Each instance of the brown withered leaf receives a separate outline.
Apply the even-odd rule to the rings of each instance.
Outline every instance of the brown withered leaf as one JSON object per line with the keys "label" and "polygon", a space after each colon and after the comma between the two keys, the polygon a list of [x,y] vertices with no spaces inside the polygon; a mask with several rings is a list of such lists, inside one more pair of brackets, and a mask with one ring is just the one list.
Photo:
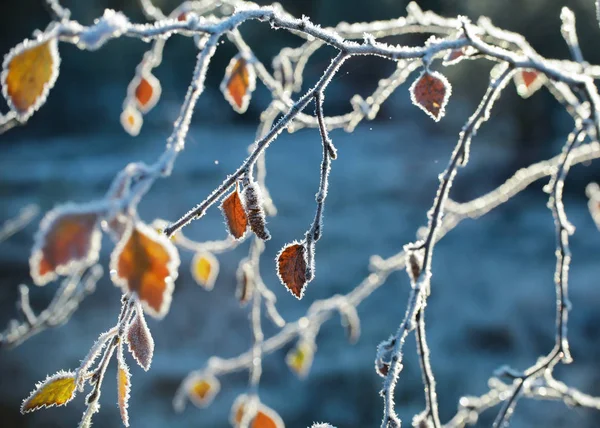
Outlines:
{"label": "brown withered leaf", "polygon": [[211,252],[202,251],[194,255],[191,266],[193,279],[206,290],[212,290],[219,271],[219,263],[215,256]]}
{"label": "brown withered leaf", "polygon": [[21,409],[22,414],[43,408],[55,406],[61,406],[66,404],[74,398],[76,391],[76,380],[74,372],[69,372],[61,371],[49,377],[43,382],[36,385],[36,389],[32,392],[28,398],[23,401]]}
{"label": "brown withered leaf", "polygon": [[255,287],[254,280],[249,263],[245,260],[240,263],[240,264],[237,270],[236,275],[237,282],[236,295],[242,306],[247,304],[252,297]]}
{"label": "brown withered leaf", "polygon": [[15,110],[21,120],[25,120],[45,102],[49,90],[53,87],[58,76],[58,70],[60,62],[56,38],[51,40],[39,41],[26,40],[11,50],[5,58],[3,63],[2,82],[3,93],[11,108]]}
{"label": "brown withered leaf", "polygon": [[523,98],[527,98],[534,94],[538,90],[542,87],[546,80],[545,75],[535,70],[524,69],[517,72],[514,76],[514,80],[517,90],[518,94]]}
{"label": "brown withered leaf", "polygon": [[244,236],[248,228],[248,219],[241,200],[239,191],[237,183],[234,191],[224,199],[221,205],[221,209],[225,218],[229,231],[229,232],[234,239],[239,240]]}
{"label": "brown withered leaf", "polygon": [[152,361],[155,344],[142,312],[136,311],[135,317],[127,329],[126,343],[127,342],[129,351],[137,362],[145,371],[149,370]]}
{"label": "brown withered leaf", "polygon": [[415,81],[410,88],[411,99],[413,103],[424,111],[437,122],[444,116],[447,103],[451,93],[451,86],[445,77],[441,73],[424,70],[422,74]]}
{"label": "brown withered leaf", "polygon": [[155,318],[162,318],[167,313],[170,306],[175,279],[178,274],[177,270],[180,262],[177,250],[170,240],[163,235],[159,234],[152,228],[139,222],[129,228],[117,245],[111,256],[111,269],[114,273],[112,277],[114,283],[122,288],[124,293],[131,292],[135,293],[142,304],[145,311]]}
{"label": "brown withered leaf", "polygon": [[129,426],[128,403],[130,397],[131,383],[131,375],[128,367],[124,359],[122,345],[119,345],[117,360],[118,363],[117,376],[118,406],[123,423],[127,428]]}
{"label": "brown withered leaf", "polygon": [[293,242],[282,249],[277,257],[277,272],[281,281],[294,296],[299,299],[303,298],[304,291],[307,283],[306,278],[307,260],[306,253],[307,249],[304,243]]}
{"label": "brown withered leaf", "polygon": [[237,54],[230,62],[226,70],[225,76],[220,86],[220,88],[228,102],[229,102],[236,112],[243,113],[247,110],[251,96],[256,84],[256,75],[253,67],[246,59]]}
{"label": "brown withered leaf", "polygon": [[258,237],[264,241],[269,240],[271,236],[266,226],[266,221],[261,190],[257,183],[253,181],[248,182],[241,193],[241,198],[248,220],[250,228],[255,234]]}
{"label": "brown withered leaf", "polygon": [[101,233],[98,226],[99,212],[99,207],[92,204],[78,206],[70,203],[55,208],[47,213],[42,220],[37,233],[29,262],[31,277],[36,285],[43,285],[55,279],[60,275],[67,275],[78,269],[90,266],[97,262],[101,241]]}
{"label": "brown withered leaf", "polygon": [[220,383],[216,377],[212,376],[201,376],[194,379],[189,383],[188,390],[188,395],[192,403],[199,407],[206,407],[211,403],[220,389]]}

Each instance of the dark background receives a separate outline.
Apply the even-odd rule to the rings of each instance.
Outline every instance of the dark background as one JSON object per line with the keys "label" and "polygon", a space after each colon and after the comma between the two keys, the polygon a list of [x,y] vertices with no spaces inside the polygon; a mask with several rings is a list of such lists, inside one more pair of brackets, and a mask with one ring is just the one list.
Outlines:
{"label": "dark background", "polygon": [[[280,214],[269,223],[274,239],[268,243],[261,267],[267,284],[276,292],[283,317],[291,321],[301,316],[313,301],[349,291],[368,273],[368,257],[373,254],[389,257],[410,241],[424,221],[437,187],[437,176],[444,168],[462,125],[477,105],[487,85],[490,63],[469,60],[449,69],[439,68],[454,85],[447,116],[437,125],[410,103],[407,82],[391,97],[373,123],[363,123],[353,135],[338,131],[331,133],[341,155],[333,164],[324,235],[317,249],[317,277],[300,303],[291,297],[275,279],[273,258],[283,244],[301,236],[312,220],[320,157],[319,133],[311,129],[284,135],[268,150],[268,183]],[[540,183],[476,223],[468,220],[439,244],[433,263],[433,291],[428,308],[428,330],[443,422],[453,415],[460,396],[483,393],[492,370],[505,363],[523,370],[551,348],[554,338],[554,227]],[[153,162],[162,151],[191,76],[196,54],[189,39],[174,37],[167,43],[163,63],[155,72],[164,90],[159,104],[146,116],[141,135],[132,139],[120,128],[119,116],[128,83],[147,45],[135,39],[117,39],[93,54],[61,43],[61,74],[46,104],[26,125],[0,136],[0,221],[13,217],[25,204],[37,203],[44,212],[65,201],[85,202],[102,197],[114,175],[130,161]],[[184,252],[171,311],[162,322],[149,321],[156,343],[155,363],[148,374],[132,366],[133,384],[130,412],[133,427],[226,427],[229,408],[235,397],[246,390],[247,374],[223,376],[221,393],[207,411],[188,407],[183,414],[174,414],[170,402],[178,384],[188,371],[202,367],[212,354],[230,358],[250,348],[247,309],[240,309],[234,297],[236,264],[247,253],[247,246],[220,256],[221,274],[211,294],[195,286],[187,269],[192,255]],[[348,345],[337,319],[326,323],[318,339],[318,350],[309,378],[297,381],[284,364],[286,348],[266,358],[260,397],[281,414],[289,428],[304,427],[323,419],[340,428],[377,427],[381,417],[380,380],[372,369],[376,345],[396,329],[404,313],[409,285],[405,274],[400,271],[358,308],[364,334],[356,345]],[[210,65],[207,88],[198,105],[186,149],[170,178],[157,182],[140,206],[141,217],[148,222],[157,217],[173,220],[202,199],[241,163],[254,134],[260,112],[269,104],[269,93],[259,84],[246,115],[235,115],[217,88],[235,48],[225,42]],[[35,337],[15,350],[0,350],[0,425],[10,427],[75,427],[84,408],[81,393],[68,407],[22,416],[17,412],[21,401],[46,374],[76,367],[99,333],[115,325],[120,294],[105,275],[94,296],[88,299],[67,325]],[[474,142],[471,164],[460,173],[451,196],[462,202],[497,187],[518,168],[558,153],[573,123],[544,89],[523,101],[509,85]],[[571,298],[574,308],[569,327],[575,364],[557,370],[558,377],[590,394],[600,394],[598,286],[600,237],[586,209],[584,185],[599,178],[597,166],[574,167],[566,186],[567,214],[578,229],[572,240]],[[447,15],[489,16],[498,26],[523,33],[543,56],[566,59],[569,53],[560,35],[560,8],[566,5],[574,10],[584,57],[592,63],[600,63],[599,32],[592,0],[567,1],[519,0],[497,1],[420,1],[419,6]],[[308,15],[314,22],[327,26],[342,21],[365,21],[403,16],[407,2],[395,0],[286,1],[282,5],[295,16]],[[352,58],[327,90],[326,114],[347,112],[352,94],[368,95],[394,66],[378,58]],[[0,245],[0,326],[14,317],[18,283],[29,283],[27,261],[37,223]],[[0,52],[4,52],[48,23],[48,16],[40,0],[0,1]],[[515,427],[599,427],[600,413],[587,410],[569,410],[562,404],[521,401],[513,419]],[[411,338],[407,344],[405,368],[398,383],[397,407],[407,426],[424,404],[418,364]],[[297,38],[259,23],[246,23],[240,31],[265,65],[283,46],[298,46]],[[123,10],[134,22],[144,20],[136,2],[109,0],[63,1],[77,20],[88,25],[107,8]],[[106,379],[96,427],[120,427],[112,370]],[[214,209],[187,231],[197,241],[224,237],[221,215]],[[330,50],[308,62],[305,85],[312,85],[329,62]],[[57,285],[32,289],[33,305],[42,309]],[[101,263],[106,267],[112,244],[104,239]],[[393,41],[416,45],[424,38],[410,36]],[[490,426],[495,411],[484,414],[478,426]],[[156,1],[166,11],[179,2]],[[274,333],[268,321],[264,321],[267,334]]]}

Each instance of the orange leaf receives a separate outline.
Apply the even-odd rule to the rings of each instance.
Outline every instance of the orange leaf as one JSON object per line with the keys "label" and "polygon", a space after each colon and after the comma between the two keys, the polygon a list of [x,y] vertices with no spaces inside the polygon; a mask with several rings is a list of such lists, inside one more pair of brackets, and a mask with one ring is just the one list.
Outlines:
{"label": "orange leaf", "polygon": [[208,252],[198,252],[194,257],[192,263],[192,275],[195,281],[204,288],[208,290],[212,290],[219,271],[219,263],[215,256]]}
{"label": "orange leaf", "polygon": [[307,283],[306,278],[307,258],[305,245],[297,242],[288,245],[281,250],[277,257],[277,272],[281,281],[293,295],[299,299],[303,297],[305,287]]}
{"label": "orange leaf", "polygon": [[445,115],[445,107],[451,93],[451,86],[445,77],[441,74],[437,72],[432,72],[428,70],[424,70],[417,80],[411,85],[410,89],[411,99],[413,103],[424,111],[437,122]]}
{"label": "orange leaf", "polygon": [[194,379],[189,385],[188,390],[188,395],[193,404],[199,407],[206,407],[211,403],[220,389],[220,382],[213,376],[203,376]]}
{"label": "orange leaf", "polygon": [[75,373],[62,371],[48,377],[44,382],[37,384],[35,389],[28,398],[23,401],[21,408],[21,413],[25,413],[47,407],[57,406],[61,406],[66,404],[74,398],[75,394],[76,384]]}
{"label": "orange leaf", "polygon": [[153,339],[142,312],[136,312],[136,315],[127,330],[127,334],[126,343],[127,341],[129,351],[137,362],[145,371],[149,370],[152,361],[154,348],[155,345]]}
{"label": "orange leaf", "polygon": [[244,58],[237,54],[230,62],[226,70],[225,76],[221,84],[220,88],[226,99],[237,113],[244,113],[247,109],[251,96],[256,84],[256,75],[253,66]]}
{"label": "orange leaf", "polygon": [[228,196],[223,201],[221,205],[221,209],[226,220],[229,229],[229,233],[237,240],[241,239],[245,234],[248,227],[248,220],[243,206],[240,197],[237,184],[236,185],[236,189]]}
{"label": "orange leaf", "polygon": [[179,264],[179,257],[176,249],[170,240],[145,224],[138,222],[125,233],[117,245],[111,256],[111,269],[114,273],[112,278],[116,285],[120,286],[124,293],[131,292],[136,293],[146,312],[157,318],[162,318],[168,311]]}
{"label": "orange leaf", "polygon": [[159,81],[155,76],[150,73],[145,73],[132,81],[133,93],[137,107],[141,113],[146,113],[154,107],[159,100],[162,89]]}
{"label": "orange leaf", "polygon": [[141,113],[137,109],[137,108],[131,105],[127,105],[121,114],[120,118],[121,124],[126,132],[133,136],[137,136],[141,129],[143,123],[143,119]]}
{"label": "orange leaf", "polygon": [[26,120],[44,103],[49,91],[54,85],[58,76],[58,70],[60,62],[56,39],[49,40],[26,40],[11,50],[7,55],[3,63],[2,82],[3,93],[11,108],[17,112],[20,120]]}
{"label": "orange leaf", "polygon": [[65,204],[54,209],[47,213],[40,223],[40,227],[37,233],[30,260],[30,271],[33,281],[38,285],[43,285],[57,278],[58,275],[67,275],[77,269],[89,266],[97,262],[101,241],[101,233],[97,225],[99,215],[98,211],[99,207],[92,205],[79,206],[74,204]]}
{"label": "orange leaf", "polygon": [[131,383],[131,377],[129,369],[124,360],[122,343],[118,348],[117,362],[118,362],[117,379],[118,405],[123,423],[127,427],[129,426],[128,403],[130,397]]}
{"label": "orange leaf", "polygon": [[514,74],[514,80],[517,90],[518,94],[523,98],[527,98],[534,94],[536,91],[542,87],[546,80],[545,75],[535,70],[521,70]]}
{"label": "orange leaf", "polygon": [[[261,403],[259,403],[256,415],[249,425],[250,428],[284,428],[285,426],[280,416],[272,409]],[[241,423],[245,413],[248,400],[248,396],[242,393],[235,401],[232,407],[230,419],[231,422],[234,427],[239,427]]]}

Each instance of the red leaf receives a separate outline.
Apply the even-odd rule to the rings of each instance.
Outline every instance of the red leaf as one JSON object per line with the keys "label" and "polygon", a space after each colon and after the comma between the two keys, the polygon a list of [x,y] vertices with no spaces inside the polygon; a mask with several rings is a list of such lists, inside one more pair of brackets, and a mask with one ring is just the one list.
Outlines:
{"label": "red leaf", "polygon": [[248,220],[243,206],[241,201],[237,183],[236,188],[229,196],[222,201],[221,209],[227,223],[230,234],[237,240],[241,239],[245,234],[248,227]]}
{"label": "red leaf", "polygon": [[286,287],[297,299],[302,299],[307,282],[306,278],[307,260],[307,249],[303,243],[294,242],[288,245],[281,250],[277,257],[277,272],[281,281]]}
{"label": "red leaf", "polygon": [[179,257],[176,249],[170,240],[164,235],[157,233],[153,228],[138,222],[124,234],[111,256],[111,269],[114,273],[112,278],[116,285],[120,286],[125,293],[134,291],[142,303],[146,312],[155,317],[162,318],[168,311],[179,264]]}
{"label": "red leaf", "polygon": [[517,90],[518,94],[523,98],[527,98],[534,94],[536,91],[542,87],[546,80],[545,75],[535,70],[527,70],[525,69],[515,73],[514,80]]}
{"label": "red leaf", "polygon": [[57,278],[58,275],[67,275],[78,269],[90,266],[97,262],[101,241],[101,233],[98,227],[99,207],[92,205],[80,206],[73,204],[67,204],[49,211],[41,222],[35,241],[30,260],[30,270],[33,281],[38,285],[43,285]]}
{"label": "red leaf", "polygon": [[413,103],[424,111],[437,122],[445,115],[445,110],[451,91],[451,86],[447,80],[441,73],[425,70],[414,83],[410,86],[411,99]]}

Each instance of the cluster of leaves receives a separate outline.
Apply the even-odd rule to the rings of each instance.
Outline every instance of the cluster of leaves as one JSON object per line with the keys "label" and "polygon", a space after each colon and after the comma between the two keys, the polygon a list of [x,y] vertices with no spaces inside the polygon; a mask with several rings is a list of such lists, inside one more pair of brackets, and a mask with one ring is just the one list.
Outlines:
{"label": "cluster of leaves", "polygon": [[[512,78],[520,95],[526,98],[545,85],[560,93],[577,124],[552,175],[550,189],[559,239],[557,283],[559,299],[558,321],[566,320],[567,305],[565,272],[568,268],[568,227],[562,206],[562,186],[572,154],[590,128],[598,130],[597,93],[586,87],[587,76],[574,78],[568,63],[566,73],[532,54],[524,60],[487,43],[478,33],[488,31],[492,40],[505,38],[520,48],[523,42],[517,37],[488,26],[474,34],[467,19],[445,20],[409,5],[409,17],[393,25],[437,25],[448,37],[428,39],[422,50],[384,45],[362,30],[364,44],[350,43],[337,33],[314,25],[306,18],[295,21],[276,8],[261,8],[232,0],[222,4],[239,7],[220,21],[213,16],[199,18],[219,6],[185,2],[166,16],[147,0],[140,3],[155,25],[134,26],[121,14],[110,10],[90,28],[69,20],[69,13],[54,0],[49,0],[56,18],[45,31],[13,48],[5,57],[1,78],[3,94],[11,110],[8,116],[23,124],[45,101],[58,76],[60,60],[58,41],[64,39],[90,50],[99,48],[106,40],[126,34],[153,41],[127,89],[121,119],[124,130],[133,136],[140,134],[144,115],[158,103],[162,87],[152,71],[160,64],[166,37],[174,31],[192,35],[199,52],[196,72],[164,155],[155,165],[129,164],[115,179],[105,198],[88,204],[61,204],[43,216],[29,262],[32,280],[37,286],[91,269],[98,264],[102,232],[115,242],[110,258],[111,279],[123,292],[122,309],[115,326],[101,335],[75,371],[60,371],[41,382],[23,403],[22,412],[67,404],[88,385],[92,389],[86,398],[87,407],[80,426],[87,427],[98,410],[101,387],[109,361],[116,355],[118,403],[124,425],[129,425],[128,406],[132,378],[125,360],[125,346],[138,364],[148,371],[155,347],[143,313],[159,319],[168,313],[180,262],[177,247],[196,252],[191,265],[192,276],[204,289],[212,289],[220,270],[216,253],[233,248],[251,237],[250,255],[239,263],[237,297],[242,305],[252,302],[251,325],[255,341],[250,357],[233,366],[251,368],[250,393],[239,396],[232,407],[230,421],[234,427],[283,428],[281,416],[261,402],[256,392],[264,349],[260,309],[263,301],[269,317],[281,328],[285,323],[274,308],[274,297],[262,282],[258,267],[264,243],[271,238],[265,218],[275,213],[264,182],[264,166],[259,161],[269,143],[285,128],[304,123],[319,129],[323,151],[315,219],[303,238],[285,245],[276,257],[276,269],[281,282],[298,300],[303,297],[308,283],[315,277],[315,245],[322,235],[324,210],[331,162],[338,157],[327,130],[344,122],[337,117],[327,117],[323,111],[324,89],[350,55],[376,54],[398,62],[399,76],[382,84],[381,100],[353,98],[354,111],[345,125],[348,129],[376,112],[380,103],[416,69],[422,69],[408,90],[414,104],[437,122],[443,117],[452,91],[447,78],[433,68],[434,60],[443,55],[442,63],[447,66],[484,55],[500,63],[492,70],[488,92],[462,132],[446,172],[440,176],[440,189],[431,212],[426,239],[406,247],[409,274],[413,288],[406,316],[397,334],[379,345],[375,369],[385,380],[383,395],[385,399],[384,427],[400,425],[393,409],[393,392],[401,366],[402,345],[409,331],[416,329],[428,409],[415,420],[439,427],[434,379],[429,366],[424,321],[425,300],[429,294],[430,255],[442,225],[450,187],[458,167],[467,164],[469,143],[507,82]],[[201,94],[205,73],[220,36],[226,34],[239,50],[228,65],[220,88],[235,112],[245,113],[259,78],[272,92],[274,99],[263,120],[263,129],[244,164],[201,204],[172,225],[160,220],[148,225],[137,215],[137,204],[158,176],[169,174],[176,156],[183,146],[196,98]],[[311,323],[310,315],[339,311],[351,341],[358,340],[360,325],[354,303],[343,297],[335,297],[287,330],[299,339],[285,359],[291,371],[303,378],[309,372],[316,349],[315,339],[321,320]],[[276,57],[273,62],[274,76],[256,59],[236,28],[246,19],[269,20],[273,27],[283,27],[308,39],[305,46]],[[184,237],[180,229],[220,199],[229,239],[215,243],[196,243]],[[217,375],[228,371],[215,364],[187,379],[183,393],[198,407],[208,406],[221,388]],[[314,87],[293,103],[289,94],[300,91],[303,65],[319,46],[328,43],[340,51]],[[557,334],[557,346],[544,363],[514,377],[518,380],[505,405],[512,407],[525,383],[543,370],[551,370],[560,359],[568,360],[568,347],[562,327]],[[590,208],[596,222],[600,216],[598,186],[589,186]],[[562,28],[571,50],[577,53],[571,29]],[[299,116],[312,100],[315,106],[315,117]],[[513,410],[507,406],[497,418],[503,425]],[[280,108],[285,115],[272,127]],[[554,85],[553,80],[568,83],[565,88]],[[566,14],[564,27],[575,19]],[[578,92],[570,93],[569,84],[576,86]]]}

